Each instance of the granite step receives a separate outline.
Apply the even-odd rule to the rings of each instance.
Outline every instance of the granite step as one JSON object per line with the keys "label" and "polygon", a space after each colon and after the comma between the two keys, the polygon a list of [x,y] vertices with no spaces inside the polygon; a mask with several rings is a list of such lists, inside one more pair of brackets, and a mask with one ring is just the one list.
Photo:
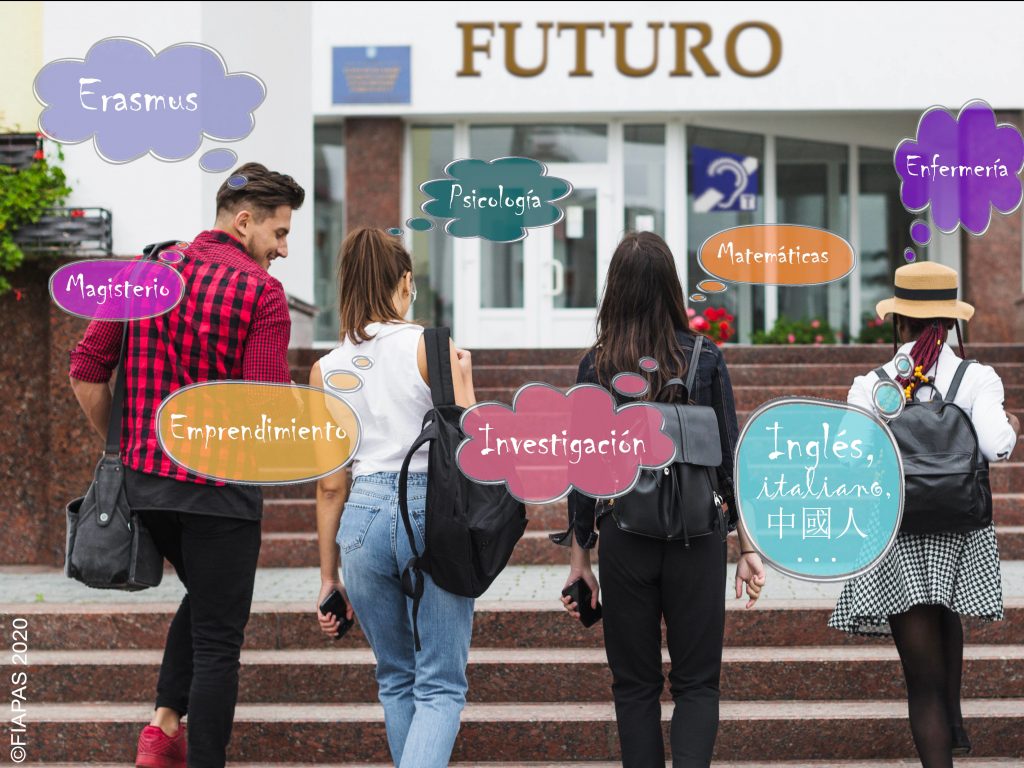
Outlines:
{"label": "granite step", "polygon": [[[905,699],[906,692],[898,656],[892,646],[803,646],[786,648],[734,647],[724,648],[721,687],[722,700],[830,700]],[[611,675],[603,649],[555,648],[542,649],[472,648],[468,668],[469,702],[510,703],[547,702],[602,702],[610,697]],[[377,701],[374,657],[367,647],[309,650],[244,651],[240,662],[240,703],[372,703]],[[163,652],[155,650],[118,651],[87,650],[35,651],[31,654],[32,703],[96,701],[147,702],[151,700]],[[966,645],[963,698],[1024,698],[1024,645]],[[663,650],[666,677],[670,668],[667,651]],[[552,687],[552,679],[565,679],[568,684]],[[663,698],[671,698],[666,687]]]}
{"label": "granite step", "polygon": [[[316,532],[264,532],[258,563],[263,568],[311,567],[320,565]],[[526,531],[513,552],[509,561],[510,565],[553,565],[567,562],[567,549],[553,543],[548,537],[549,531],[530,528]],[[1024,560],[1024,526],[997,525],[997,537],[1001,560]],[[734,532],[729,538],[729,562],[735,562],[738,557],[738,539]]]}
{"label": "granite step", "polygon": [[[920,768],[920,762],[915,758],[890,760],[802,760],[798,761],[782,760],[763,761],[759,759],[754,761],[715,761],[714,768]],[[511,762],[477,761],[470,763],[458,761],[449,764],[450,768],[621,768],[621,762],[596,761],[556,762]],[[989,758],[957,758],[956,768],[1020,768],[1020,759],[1012,757],[1003,758],[993,757]],[[393,768],[393,763],[288,763],[275,763],[275,768]],[[33,768],[81,768],[84,764],[90,768],[134,768],[132,763],[76,763],[32,763]],[[267,768],[265,763],[242,763],[231,761],[231,768]],[[671,763],[666,763],[666,768],[671,768]]]}
{"label": "granite step", "polygon": [[[264,504],[263,531],[268,533],[307,532],[315,530],[315,499],[267,499]],[[566,528],[567,522],[567,502],[565,498],[543,505],[527,505],[528,531],[553,531]],[[1024,493],[993,493],[993,518],[997,525],[1016,526],[1024,525]]]}
{"label": "granite step", "polygon": [[[74,604],[48,603],[0,604],[0,625],[9,626],[13,617],[24,617],[28,622],[32,651],[63,650],[149,650],[163,648],[169,624],[178,604],[133,602],[127,596],[123,602]],[[725,648],[750,646],[755,640],[758,648],[791,648],[795,646],[892,646],[890,637],[861,637],[831,629],[826,624],[836,604],[834,599],[791,599],[763,597],[752,610],[743,609],[743,600],[726,599]],[[603,636],[601,623],[587,630],[570,618],[554,596],[550,601],[476,601],[472,641],[474,648],[602,648]],[[366,642],[358,624],[340,642],[323,636],[316,625],[312,599],[308,602],[255,602],[246,632],[245,650],[366,648]],[[1020,644],[1024,635],[1024,597],[1005,597],[1003,621],[992,622],[964,616],[965,637],[967,644],[1009,646]]]}
{"label": "granite step", "polygon": [[[716,759],[759,761],[806,759],[823,760],[913,757],[915,753],[908,726],[905,701],[722,701],[715,753]],[[594,703],[510,704],[471,703],[466,706],[452,757],[454,762],[511,761],[615,760],[618,756],[617,732],[611,702]],[[382,710],[378,704],[315,704],[241,704],[236,708],[231,748],[232,759],[272,765],[294,761],[321,762],[343,758],[356,762],[384,762],[389,759]],[[80,704],[35,704],[32,709],[32,758],[39,761],[131,761],[139,730],[151,717],[150,704],[100,703]],[[963,706],[966,728],[972,735],[975,756],[1018,757],[1024,755],[1024,699],[965,699]],[[672,707],[666,703],[662,712],[663,731],[668,736]]]}
{"label": "granite step", "polygon": [[[990,482],[993,493],[1024,493],[1024,461],[1012,461],[993,464],[990,468]],[[268,486],[263,488],[264,499],[315,499],[316,489],[316,482],[307,482],[286,485]]]}

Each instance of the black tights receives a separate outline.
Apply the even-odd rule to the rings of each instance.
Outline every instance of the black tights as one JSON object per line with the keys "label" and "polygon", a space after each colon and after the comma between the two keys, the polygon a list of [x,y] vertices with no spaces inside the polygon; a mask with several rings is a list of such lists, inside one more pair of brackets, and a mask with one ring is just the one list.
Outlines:
{"label": "black tights", "polygon": [[963,630],[959,615],[940,604],[918,604],[905,613],[890,615],[889,621],[902,664],[907,685],[910,725],[915,745],[924,768],[952,768],[952,726],[962,726],[960,695],[963,660]]}

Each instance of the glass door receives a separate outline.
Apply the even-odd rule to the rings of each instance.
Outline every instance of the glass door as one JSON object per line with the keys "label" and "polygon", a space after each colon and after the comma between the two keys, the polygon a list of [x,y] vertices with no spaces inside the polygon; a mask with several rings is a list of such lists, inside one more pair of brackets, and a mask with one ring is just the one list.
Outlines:
{"label": "glass door", "polygon": [[484,240],[463,241],[465,270],[461,281],[465,288],[466,321],[460,325],[460,343],[479,348],[550,347],[582,348],[593,343],[599,293],[614,245],[609,212],[611,205],[610,181],[606,164],[548,164],[548,174],[569,180],[573,187],[571,194],[557,203],[564,213],[563,219],[553,226],[530,230],[527,238],[515,243],[496,243]]}

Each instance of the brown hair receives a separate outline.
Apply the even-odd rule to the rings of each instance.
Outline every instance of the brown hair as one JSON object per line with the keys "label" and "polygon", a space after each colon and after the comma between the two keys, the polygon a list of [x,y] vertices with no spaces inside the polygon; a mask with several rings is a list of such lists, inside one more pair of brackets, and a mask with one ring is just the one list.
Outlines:
{"label": "brown hair", "polygon": [[[251,210],[254,220],[258,223],[273,213],[279,206],[286,205],[293,209],[299,209],[304,201],[305,190],[290,176],[271,171],[260,163],[246,163],[233,171],[218,190],[216,200],[218,216],[223,210],[234,214],[243,209]],[[236,177],[244,177],[244,183]]]}
{"label": "brown hair", "polygon": [[[666,380],[684,375],[686,364],[677,336],[677,330],[690,334],[682,288],[671,251],[663,239],[652,232],[627,232],[616,249],[610,263],[598,317],[598,329],[595,350],[595,369],[600,383],[609,388],[611,377],[620,372],[637,372],[640,358],[651,355],[660,365],[657,371],[648,375],[652,387],[643,399],[655,399]],[[675,399],[679,390],[668,390],[662,399]]]}
{"label": "brown hair", "polygon": [[373,338],[365,332],[370,322],[404,321],[393,305],[392,296],[403,276],[412,270],[412,259],[398,238],[388,235],[380,228],[360,227],[349,233],[343,241],[340,252],[338,291],[340,299],[340,339],[349,338],[354,344]]}

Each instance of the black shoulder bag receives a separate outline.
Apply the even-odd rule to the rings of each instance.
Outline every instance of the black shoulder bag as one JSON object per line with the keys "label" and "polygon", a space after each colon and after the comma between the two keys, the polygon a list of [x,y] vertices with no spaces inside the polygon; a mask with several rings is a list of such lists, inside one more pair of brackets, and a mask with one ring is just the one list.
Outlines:
{"label": "black shoulder bag", "polygon": [[[67,532],[66,536],[65,575],[93,588],[135,591],[159,585],[163,574],[163,559],[137,512],[131,509],[126,498],[123,465],[119,455],[125,386],[125,360],[128,342],[128,323],[125,321],[116,381],[109,416],[105,450],[96,467],[93,480],[85,496],[72,500],[66,507]],[[143,249],[145,256],[153,259],[163,249],[180,241],[167,241]]]}

